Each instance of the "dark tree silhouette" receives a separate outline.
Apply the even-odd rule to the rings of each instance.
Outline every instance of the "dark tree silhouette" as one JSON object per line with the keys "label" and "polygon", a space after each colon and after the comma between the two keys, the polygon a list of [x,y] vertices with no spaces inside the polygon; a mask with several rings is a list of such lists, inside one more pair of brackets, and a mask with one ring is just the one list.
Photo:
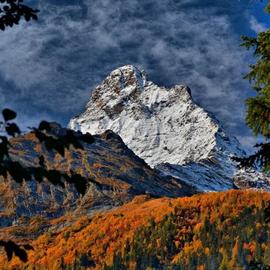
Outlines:
{"label": "dark tree silhouette", "polygon": [[[270,29],[261,32],[255,37],[251,37],[243,36],[243,46],[254,51],[254,55],[257,63],[250,65],[250,72],[244,77],[251,82],[253,88],[256,92],[255,96],[247,99],[246,104],[247,109],[246,122],[247,124],[252,130],[255,135],[260,135],[265,138],[265,142],[254,146],[258,149],[256,153],[250,156],[243,158],[234,158],[239,162],[241,167],[261,167],[266,171],[270,171],[270,141],[269,143],[270,135]],[[270,13],[270,2],[268,1],[268,3],[265,9],[265,13]]]}
{"label": "dark tree silhouette", "polygon": [[8,260],[9,261],[12,259],[13,255],[14,255],[20,258],[23,262],[27,262],[28,258],[26,250],[33,250],[33,247],[29,245],[24,245],[20,246],[11,241],[4,241],[0,240],[0,246],[3,246],[6,252]]}
{"label": "dark tree silhouette", "polygon": [[[9,175],[15,181],[19,183],[23,183],[23,181],[36,181],[41,182],[47,179],[52,184],[64,187],[64,181],[73,184],[80,194],[84,195],[86,191],[89,181],[100,187],[100,184],[94,180],[85,178],[85,177],[70,170],[69,174],[61,172],[57,170],[51,170],[47,169],[44,156],[39,156],[39,166],[34,167],[25,167],[17,161],[12,160],[9,154],[9,150],[12,146],[12,142],[8,137],[15,137],[21,134],[20,128],[18,126],[14,121],[17,115],[16,112],[9,109],[5,109],[2,111],[3,121],[0,121],[0,129],[3,134],[0,138],[0,176],[7,178]],[[39,142],[45,146],[48,151],[55,151],[65,157],[65,150],[70,148],[71,146],[77,149],[83,149],[83,143],[91,144],[95,141],[94,137],[88,133],[84,134],[72,130],[68,130],[62,135],[51,134],[52,126],[49,122],[42,121],[38,128],[31,128]],[[9,261],[11,260],[13,255],[18,256],[23,262],[27,262],[27,250],[32,249],[30,245],[19,246],[15,243],[11,241],[6,241],[0,240],[0,246],[4,247]]]}
{"label": "dark tree silhouette", "polygon": [[[7,136],[14,137],[21,134],[20,129],[17,124],[13,122],[17,115],[15,112],[9,109],[4,109],[2,113],[4,121],[0,122],[0,130],[5,131],[6,135],[0,135],[0,176],[6,178],[10,175],[12,179],[19,183],[26,181],[34,180],[40,182],[46,179],[54,185],[59,185],[64,187],[64,181],[71,183],[73,183],[78,192],[82,194],[86,192],[88,182],[93,182],[97,185],[100,185],[93,180],[84,178],[84,177],[72,171],[68,174],[55,170],[48,170],[46,167],[44,156],[39,156],[39,167],[28,167],[26,168],[18,162],[11,159],[9,155],[9,148],[12,146],[10,141]],[[47,121],[42,121],[38,128],[33,128],[33,131],[40,142],[43,143],[48,151],[55,151],[64,156],[65,154],[65,149],[67,149],[72,145],[73,147],[83,149],[83,143],[94,143],[94,138],[89,134],[84,135],[70,130],[67,130],[66,134],[61,136],[53,136],[50,134],[51,126]],[[22,18],[23,18],[27,21],[38,19],[37,14],[39,10],[33,8],[23,4],[23,0],[0,0],[0,28],[3,32],[8,27],[13,27],[14,25],[18,25]],[[0,240],[0,246],[4,247],[9,261],[12,259],[13,255],[18,256],[22,261],[27,262],[27,254],[26,250],[33,249],[28,244],[21,247],[11,241],[6,241]]]}
{"label": "dark tree silhouette", "polygon": [[38,20],[37,13],[40,11],[23,4],[23,0],[0,0],[0,29],[4,31],[7,27],[12,27],[15,25],[19,24],[20,20],[23,18],[27,21],[34,20]]}
{"label": "dark tree silhouette", "polygon": [[[46,179],[53,184],[64,187],[64,181],[74,184],[78,192],[82,194],[85,194],[88,182],[92,182],[97,185],[100,184],[91,179],[87,179],[80,175],[75,173],[71,170],[69,174],[54,170],[47,169],[45,162],[44,156],[39,156],[39,166],[35,167],[26,167],[20,164],[20,162],[12,160],[9,154],[9,148],[13,146],[7,136],[0,136],[0,176],[7,178],[9,174],[16,182],[21,183],[24,181],[29,181],[33,180],[41,182]],[[33,132],[38,140],[45,146],[48,151],[55,151],[64,157],[65,155],[65,150],[70,148],[71,146],[77,149],[84,149],[83,143],[91,144],[95,141],[94,137],[89,133],[83,134],[82,133],[67,129],[64,134],[58,135],[51,133],[52,127],[50,123],[42,120],[38,128],[32,128]],[[4,121],[0,122],[1,130],[6,132],[8,136],[15,137],[21,134],[20,129],[17,124],[13,122],[16,117],[16,113],[9,109],[4,109],[2,113]]]}

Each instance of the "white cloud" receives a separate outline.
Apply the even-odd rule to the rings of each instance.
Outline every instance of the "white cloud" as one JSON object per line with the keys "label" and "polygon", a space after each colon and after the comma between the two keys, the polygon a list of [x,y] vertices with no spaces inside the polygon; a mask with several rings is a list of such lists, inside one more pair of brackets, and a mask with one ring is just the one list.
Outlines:
{"label": "white cloud", "polygon": [[[237,1],[226,2],[205,0],[203,4],[196,0],[175,1],[169,0],[158,1],[150,0],[116,0],[82,1],[84,0],[72,1],[37,0],[40,11],[40,24],[33,23],[22,25],[1,34],[0,45],[0,94],[27,114],[44,112],[45,115],[62,116],[66,119],[80,112],[88,100],[91,89],[103,79],[114,68],[128,63],[142,66],[153,80],[160,84],[187,84],[191,87],[195,100],[209,110],[214,112],[236,135],[239,131],[237,125],[244,124],[244,101],[247,95],[246,85],[242,79],[248,65],[244,52],[240,47],[239,34],[235,33],[233,22],[242,23],[245,17],[242,4]],[[237,10],[241,10],[243,15],[238,17]],[[5,92],[3,87],[9,87]]]}
{"label": "white cloud", "polygon": [[259,22],[254,16],[250,16],[250,21],[249,19],[250,27],[255,33],[263,32],[267,30],[267,28],[264,24]]}
{"label": "white cloud", "polygon": [[255,153],[258,149],[255,147],[254,147],[256,144],[264,142],[264,139],[262,137],[258,137],[254,136],[251,132],[249,134],[245,135],[237,136],[237,138],[242,145],[244,146],[246,151],[248,155]]}

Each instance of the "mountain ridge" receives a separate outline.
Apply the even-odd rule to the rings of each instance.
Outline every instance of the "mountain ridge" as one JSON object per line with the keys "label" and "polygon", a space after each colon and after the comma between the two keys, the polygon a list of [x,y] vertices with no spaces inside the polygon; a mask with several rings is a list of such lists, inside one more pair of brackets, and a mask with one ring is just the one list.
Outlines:
{"label": "mountain ridge", "polygon": [[[33,132],[11,139],[11,147],[9,151],[10,156],[13,161],[18,162],[25,167],[37,167],[39,163],[39,157],[43,155],[47,170],[56,170],[62,173],[68,174],[72,171],[82,176],[81,180],[87,182],[87,191],[83,196],[79,194],[74,185],[63,181],[65,187],[54,185],[45,179],[40,183],[33,179],[28,179],[22,183],[17,183],[10,175],[7,180],[0,176],[0,226],[9,226],[24,216],[29,218],[38,215],[44,216],[48,218],[53,218],[58,217],[70,211],[76,211],[82,213],[97,211],[118,206],[132,199],[137,195],[147,194],[153,197],[168,196],[176,197],[180,196],[191,195],[195,193],[195,189],[170,177],[163,177],[158,174],[145,163],[142,159],[138,157],[126,146],[118,135],[111,131],[107,131],[101,134],[93,136],[94,142],[90,144],[82,141],[83,149],[76,149],[73,146],[65,150],[65,155],[63,156],[52,150],[47,150],[45,146],[39,141]],[[52,123],[52,131],[54,134],[65,133],[66,129]]]}
{"label": "mountain ridge", "polygon": [[219,191],[234,188],[233,178],[238,170],[236,164],[230,157],[237,156],[244,156],[245,152],[236,138],[228,135],[218,120],[195,103],[192,98],[191,91],[187,86],[179,85],[169,88],[159,86],[148,80],[146,72],[131,65],[126,65],[111,72],[100,85],[93,90],[89,101],[84,112],[70,121],[68,126],[72,129],[95,134],[101,133],[109,128],[121,136],[123,140],[135,153],[163,175],[171,175],[184,181],[188,184],[193,185],[201,191]]}

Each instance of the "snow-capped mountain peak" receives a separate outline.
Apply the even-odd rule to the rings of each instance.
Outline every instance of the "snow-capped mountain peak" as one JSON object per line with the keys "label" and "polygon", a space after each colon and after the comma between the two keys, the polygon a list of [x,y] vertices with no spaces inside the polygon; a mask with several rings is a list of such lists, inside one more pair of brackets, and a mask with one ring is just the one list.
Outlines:
{"label": "snow-capped mountain peak", "polygon": [[85,112],[71,120],[69,124],[70,128],[94,134],[99,134],[109,129],[119,134],[123,140],[137,155],[145,160],[151,167],[155,167],[161,173],[175,176],[204,191],[219,190],[225,190],[233,187],[232,179],[236,169],[231,157],[235,155],[240,156],[245,154],[236,138],[228,135],[216,119],[193,101],[191,91],[187,86],[179,85],[169,88],[161,87],[148,80],[147,76],[144,71],[131,65],[127,65],[112,71],[106,79],[92,91],[91,98],[86,107]]}

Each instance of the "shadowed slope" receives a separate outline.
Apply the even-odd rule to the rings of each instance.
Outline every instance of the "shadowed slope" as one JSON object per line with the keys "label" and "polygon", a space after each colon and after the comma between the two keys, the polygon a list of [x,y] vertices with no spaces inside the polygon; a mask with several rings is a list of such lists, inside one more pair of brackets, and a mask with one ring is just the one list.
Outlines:
{"label": "shadowed slope", "polygon": [[[72,171],[80,175],[78,181],[86,181],[88,186],[86,194],[82,196],[77,192],[73,185],[65,182],[65,187],[55,186],[46,181],[39,183],[30,179],[20,185],[11,179],[5,180],[0,178],[0,204],[1,226],[6,226],[18,220],[21,216],[31,217],[38,214],[51,218],[60,216],[69,211],[73,210],[88,212],[109,208],[120,205],[125,202],[140,194],[149,194],[152,196],[180,196],[193,194],[194,190],[183,184],[176,183],[172,177],[161,177],[152,170],[143,160],[139,158],[130,150],[125,145],[119,136],[110,131],[108,131],[99,136],[95,136],[95,142],[90,144],[83,143],[84,149],[76,149],[72,147],[65,151],[64,157],[53,151],[48,151],[44,145],[40,143],[33,132],[27,134],[13,139],[10,154],[14,161],[18,161],[25,167],[33,167],[38,166],[40,156],[44,156],[46,167],[50,170],[56,170],[68,174]],[[53,130],[55,137],[58,134],[66,132],[66,130],[56,125]]]}

